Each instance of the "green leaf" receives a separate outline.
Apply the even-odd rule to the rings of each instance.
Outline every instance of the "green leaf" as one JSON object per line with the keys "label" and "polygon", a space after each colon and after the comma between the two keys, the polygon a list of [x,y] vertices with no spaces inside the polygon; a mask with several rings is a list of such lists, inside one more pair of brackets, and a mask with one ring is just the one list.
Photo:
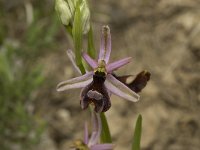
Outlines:
{"label": "green leaf", "polygon": [[102,113],[100,114],[102,125],[101,140],[102,143],[112,143],[111,135],[110,132],[106,117],[104,113]]}
{"label": "green leaf", "polygon": [[88,33],[88,54],[93,58],[95,58],[95,49],[93,37],[92,25],[90,25],[90,29]]}
{"label": "green leaf", "polygon": [[8,85],[8,82],[12,82],[14,78],[10,62],[9,61],[8,55],[9,51],[6,49],[4,53],[4,51],[0,51],[0,80],[4,81],[5,84],[7,82]]}
{"label": "green leaf", "polygon": [[75,13],[74,19],[72,32],[73,36],[73,39],[75,47],[75,53],[77,66],[79,67],[83,75],[84,73],[85,75],[85,70],[83,65],[82,62],[81,52],[83,43],[83,39],[82,26],[82,16],[80,10],[80,3],[78,0],[76,8]]}
{"label": "green leaf", "polygon": [[140,113],[137,119],[137,122],[136,122],[134,134],[133,139],[132,146],[132,150],[140,150],[140,144],[142,129],[142,117]]}

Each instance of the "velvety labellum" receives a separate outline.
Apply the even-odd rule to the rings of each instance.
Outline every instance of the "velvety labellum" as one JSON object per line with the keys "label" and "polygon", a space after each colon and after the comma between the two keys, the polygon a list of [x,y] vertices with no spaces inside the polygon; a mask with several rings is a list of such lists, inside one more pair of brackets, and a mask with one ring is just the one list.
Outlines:
{"label": "velvety labellum", "polygon": [[111,106],[110,99],[106,88],[104,84],[106,77],[104,72],[99,72],[97,70],[93,76],[93,81],[87,86],[83,89],[81,96],[81,101],[80,101],[82,109],[86,109],[90,103],[94,104],[95,108],[93,109],[97,112],[104,112],[108,110]]}

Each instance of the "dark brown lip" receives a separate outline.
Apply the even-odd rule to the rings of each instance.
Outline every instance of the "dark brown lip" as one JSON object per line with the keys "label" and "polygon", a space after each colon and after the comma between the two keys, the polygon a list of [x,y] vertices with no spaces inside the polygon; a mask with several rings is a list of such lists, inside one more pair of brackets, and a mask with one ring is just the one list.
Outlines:
{"label": "dark brown lip", "polygon": [[93,109],[97,112],[104,112],[108,110],[111,107],[110,98],[106,88],[104,84],[106,78],[104,73],[95,73],[93,76],[93,80],[89,85],[84,88],[81,94],[81,101],[80,101],[82,109],[86,109],[87,108],[89,104],[93,103],[95,108]]}

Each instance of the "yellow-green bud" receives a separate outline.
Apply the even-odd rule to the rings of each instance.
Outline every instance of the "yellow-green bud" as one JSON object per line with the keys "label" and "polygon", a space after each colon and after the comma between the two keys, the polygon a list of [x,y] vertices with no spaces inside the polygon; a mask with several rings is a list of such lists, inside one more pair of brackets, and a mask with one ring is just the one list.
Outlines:
{"label": "yellow-green bud", "polygon": [[82,0],[82,2],[80,6],[80,10],[82,15],[82,22],[83,28],[82,26],[83,32],[84,34],[88,32],[90,28],[90,13],[88,5],[86,0]]}
{"label": "yellow-green bud", "polygon": [[[73,26],[74,16],[77,2],[79,1],[77,0],[55,0],[55,8],[58,13],[62,23],[67,26],[70,25],[72,28]],[[90,13],[87,2],[86,0],[80,0],[80,9],[82,21],[82,27],[83,33],[87,33],[89,31],[90,27]]]}
{"label": "yellow-green bud", "polygon": [[64,0],[56,0],[55,3],[55,9],[58,13],[62,23],[65,25],[69,25],[70,22],[72,18],[72,12],[70,10],[68,3]]}

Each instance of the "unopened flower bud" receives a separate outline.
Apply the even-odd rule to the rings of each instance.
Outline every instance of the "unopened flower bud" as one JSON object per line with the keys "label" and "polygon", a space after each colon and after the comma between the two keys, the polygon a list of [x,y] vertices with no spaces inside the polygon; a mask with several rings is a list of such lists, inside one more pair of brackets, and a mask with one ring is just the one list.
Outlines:
{"label": "unopened flower bud", "polygon": [[77,7],[77,3],[79,3],[80,11],[81,12],[82,28],[84,34],[88,32],[90,28],[90,13],[87,2],[86,0],[56,0],[55,4],[55,8],[58,13],[61,20],[63,24],[67,26],[71,26],[73,28],[74,17],[76,8]]}
{"label": "unopened flower bud", "polygon": [[58,13],[61,20],[64,25],[69,25],[70,22],[72,18],[72,12],[70,10],[68,3],[64,0],[56,0],[55,3],[55,9]]}
{"label": "unopened flower bud", "polygon": [[83,32],[84,34],[88,32],[90,28],[90,13],[88,5],[86,0],[82,0],[80,7],[80,9],[82,16],[82,23],[83,27],[82,25]]}

